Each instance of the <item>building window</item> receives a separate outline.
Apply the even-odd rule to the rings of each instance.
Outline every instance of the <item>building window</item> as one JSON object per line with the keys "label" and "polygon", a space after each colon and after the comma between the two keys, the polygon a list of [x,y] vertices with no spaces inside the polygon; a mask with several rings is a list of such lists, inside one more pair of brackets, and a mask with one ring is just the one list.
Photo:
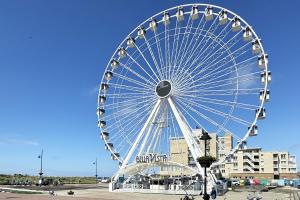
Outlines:
{"label": "building window", "polygon": [[286,158],[286,154],[281,154],[281,159],[285,159]]}

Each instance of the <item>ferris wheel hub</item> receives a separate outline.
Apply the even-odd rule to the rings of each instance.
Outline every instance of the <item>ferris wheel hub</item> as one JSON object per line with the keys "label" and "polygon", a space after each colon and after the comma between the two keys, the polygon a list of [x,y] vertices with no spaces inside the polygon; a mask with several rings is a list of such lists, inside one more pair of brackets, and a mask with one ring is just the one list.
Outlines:
{"label": "ferris wheel hub", "polygon": [[169,96],[171,91],[172,87],[170,82],[166,80],[164,80],[160,82],[159,81],[158,85],[157,85],[155,90],[157,95],[161,98],[164,98]]}

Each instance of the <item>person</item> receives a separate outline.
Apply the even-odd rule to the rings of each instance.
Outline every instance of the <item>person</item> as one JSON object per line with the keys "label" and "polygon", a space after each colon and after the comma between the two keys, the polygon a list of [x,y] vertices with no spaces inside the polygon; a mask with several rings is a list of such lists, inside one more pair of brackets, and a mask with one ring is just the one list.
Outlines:
{"label": "person", "polygon": [[263,192],[259,191],[256,196],[256,198],[257,200],[261,200],[262,198],[262,193]]}
{"label": "person", "polygon": [[247,200],[253,200],[253,196],[249,193],[247,196]]}
{"label": "person", "polygon": [[212,188],[211,194],[210,194],[212,199],[216,199],[217,193],[215,189],[216,188]]}

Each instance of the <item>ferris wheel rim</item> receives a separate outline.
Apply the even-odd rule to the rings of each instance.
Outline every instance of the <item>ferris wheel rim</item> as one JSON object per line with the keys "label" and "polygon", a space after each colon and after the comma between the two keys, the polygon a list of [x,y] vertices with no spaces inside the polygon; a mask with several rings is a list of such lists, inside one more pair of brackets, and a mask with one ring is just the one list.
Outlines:
{"label": "ferris wheel rim", "polygon": [[[261,55],[265,56],[266,55],[264,49],[264,48],[258,36],[252,27],[240,16],[230,10],[224,8],[219,6],[208,4],[204,4],[197,3],[193,4],[186,4],[169,8],[154,15],[147,19],[141,23],[128,34],[128,35],[118,46],[110,59],[110,60],[114,59],[114,58],[118,51],[118,49],[122,48],[122,44],[126,43],[127,38],[131,37],[131,35],[138,30],[138,28],[145,24],[150,20],[166,12],[171,11],[178,8],[179,7],[200,6],[206,6],[204,7],[211,6],[212,8],[216,8],[220,10],[225,10],[230,13],[230,14],[239,18],[244,25],[244,26],[241,27],[248,27],[250,28],[252,33],[253,33],[254,38],[258,40],[259,45],[261,49]],[[251,129],[249,129],[239,144],[248,139]],[[258,114],[260,113],[257,113],[253,122],[252,121],[251,127],[255,126],[257,124],[258,118]],[[264,86],[264,95],[265,97],[266,93],[268,86],[268,81],[265,81]],[[263,99],[259,106],[259,110],[263,109],[263,107],[265,103],[265,98],[263,98]],[[234,149],[227,155],[229,155],[233,154],[238,148],[239,145],[236,145]],[[108,63],[105,69],[105,73],[110,68],[110,64]],[[112,148],[111,149],[109,145],[108,148],[113,155],[115,153]],[[105,82],[105,75],[104,77],[104,73],[102,77],[101,83]],[[268,65],[266,65],[264,71],[268,72]],[[217,163],[218,164],[224,163],[225,159]],[[109,142],[105,139],[104,139],[106,146]],[[185,15],[190,13],[190,11],[186,11]],[[123,162],[124,161],[118,158],[119,162]],[[99,88],[99,96],[101,95],[101,91]],[[219,14],[214,12],[214,16],[215,15]],[[149,30],[148,26],[145,30]],[[103,132],[101,128],[101,134],[103,134]],[[157,22],[160,24],[161,20]],[[109,82],[110,81],[106,81],[108,84]],[[138,36],[134,37],[137,38]],[[175,16],[170,16],[173,17]]]}

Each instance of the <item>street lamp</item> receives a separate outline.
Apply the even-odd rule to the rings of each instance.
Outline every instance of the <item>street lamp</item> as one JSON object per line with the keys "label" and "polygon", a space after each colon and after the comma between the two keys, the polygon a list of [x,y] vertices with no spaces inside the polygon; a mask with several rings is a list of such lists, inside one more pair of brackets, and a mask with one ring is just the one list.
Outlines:
{"label": "street lamp", "polygon": [[96,181],[95,179],[97,185],[98,180],[97,182],[98,178],[98,174],[97,170],[98,172],[97,167],[97,157],[94,163],[93,163],[95,166],[95,170],[96,174],[95,172],[95,177]]}
{"label": "street lamp", "polygon": [[[207,166],[205,166],[204,169],[204,192],[203,199],[205,200],[209,200],[210,198],[210,197],[207,193]],[[200,138],[200,140],[204,140],[204,148],[205,148],[204,152],[204,156],[207,157],[207,140],[210,140],[211,138],[207,132],[203,130],[202,135]]]}
{"label": "street lamp", "polygon": [[42,172],[43,168],[43,148],[41,152],[41,153],[38,157],[40,160],[40,172],[38,173],[39,175],[39,184],[41,187],[42,183],[42,179],[43,171]]}

